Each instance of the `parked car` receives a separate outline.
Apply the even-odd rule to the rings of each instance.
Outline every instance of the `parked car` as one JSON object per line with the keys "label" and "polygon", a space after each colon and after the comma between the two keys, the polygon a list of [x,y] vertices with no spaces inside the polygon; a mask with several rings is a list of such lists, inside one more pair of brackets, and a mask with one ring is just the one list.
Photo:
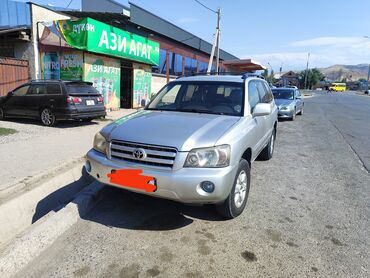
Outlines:
{"label": "parked car", "polygon": [[277,109],[269,86],[263,79],[248,75],[241,76],[203,76],[183,77],[167,84],[145,108],[112,123],[105,127],[95,136],[93,148],[87,153],[86,168],[90,175],[102,183],[157,197],[174,200],[185,203],[216,204],[217,210],[227,218],[233,218],[241,214],[246,204],[250,186],[250,164],[259,156],[263,159],[270,159],[273,155],[277,126]]}
{"label": "parked car", "polygon": [[58,120],[72,119],[77,120],[90,121],[95,118],[99,118],[105,116],[106,114],[102,95],[94,88],[90,82],[76,81],[44,80],[39,80],[30,82],[20,86],[0,99],[0,120],[4,118],[29,118],[40,119],[43,125],[48,126],[54,126]]}
{"label": "parked car", "polygon": [[275,102],[278,108],[278,118],[287,118],[291,120],[294,120],[297,114],[302,115],[304,108],[304,102],[301,94],[298,89],[290,88],[278,88],[272,89],[273,97],[274,95]]}

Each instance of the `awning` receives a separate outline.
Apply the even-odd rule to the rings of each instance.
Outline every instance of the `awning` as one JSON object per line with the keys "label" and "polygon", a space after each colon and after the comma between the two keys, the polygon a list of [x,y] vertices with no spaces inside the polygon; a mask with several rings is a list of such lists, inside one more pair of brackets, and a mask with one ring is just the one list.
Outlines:
{"label": "awning", "polygon": [[264,70],[267,68],[258,62],[251,59],[242,59],[240,60],[229,60],[223,61],[223,65],[227,67],[227,71],[234,72],[242,72],[240,73],[246,72],[250,72],[260,70]]}

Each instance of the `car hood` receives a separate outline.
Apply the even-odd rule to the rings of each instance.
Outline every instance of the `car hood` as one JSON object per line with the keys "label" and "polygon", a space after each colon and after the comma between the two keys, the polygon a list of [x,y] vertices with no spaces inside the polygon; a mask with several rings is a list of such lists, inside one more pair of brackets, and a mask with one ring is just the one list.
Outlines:
{"label": "car hood", "polygon": [[147,144],[159,145],[163,146],[174,147],[179,151],[189,151],[194,148],[208,147],[213,146],[224,133],[240,119],[240,117],[220,115],[179,112],[167,111],[155,111],[143,110],[124,117],[106,126],[101,132],[108,140],[119,140]]}
{"label": "car hood", "polygon": [[275,103],[278,107],[283,106],[288,106],[294,102],[294,100],[282,99],[275,99]]}

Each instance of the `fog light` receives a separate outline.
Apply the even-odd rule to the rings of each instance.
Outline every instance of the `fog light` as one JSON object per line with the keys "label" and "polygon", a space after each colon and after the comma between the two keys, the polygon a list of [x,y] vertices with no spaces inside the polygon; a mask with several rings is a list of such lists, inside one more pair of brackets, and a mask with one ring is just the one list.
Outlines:
{"label": "fog light", "polygon": [[200,185],[200,186],[202,189],[203,190],[208,193],[212,193],[214,191],[215,187],[214,183],[213,183],[209,181],[203,181]]}
{"label": "fog light", "polygon": [[87,160],[85,164],[85,168],[88,173],[92,172],[91,171],[91,165],[90,161]]}

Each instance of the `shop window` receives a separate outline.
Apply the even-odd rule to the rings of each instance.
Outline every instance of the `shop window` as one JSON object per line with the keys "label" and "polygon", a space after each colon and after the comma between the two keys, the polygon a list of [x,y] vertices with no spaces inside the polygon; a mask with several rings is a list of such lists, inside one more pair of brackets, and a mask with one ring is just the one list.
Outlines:
{"label": "shop window", "polygon": [[206,73],[208,68],[208,63],[204,62],[199,62],[199,72],[202,73]]}
{"label": "shop window", "polygon": [[196,73],[197,71],[197,60],[195,59],[191,59],[193,58],[186,57],[185,60],[185,74],[189,74]]}
{"label": "shop window", "polygon": [[159,66],[153,66],[151,71],[155,73],[166,74],[166,50],[162,49],[160,49],[159,58]]}
{"label": "shop window", "polygon": [[169,52],[169,55],[170,75],[182,75],[182,55],[177,54],[172,52]]}

